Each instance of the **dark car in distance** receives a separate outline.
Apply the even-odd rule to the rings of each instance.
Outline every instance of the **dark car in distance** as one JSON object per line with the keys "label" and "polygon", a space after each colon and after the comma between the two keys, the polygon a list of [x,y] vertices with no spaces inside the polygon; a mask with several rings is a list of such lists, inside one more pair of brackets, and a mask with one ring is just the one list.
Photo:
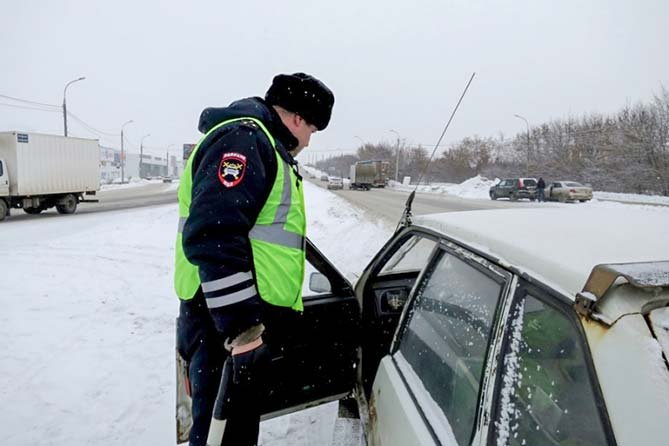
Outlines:
{"label": "dark car in distance", "polygon": [[502,180],[490,188],[489,194],[491,199],[495,200],[499,198],[508,198],[513,201],[523,198],[526,198],[533,202],[536,198],[537,190],[537,180],[534,178],[512,178]]}

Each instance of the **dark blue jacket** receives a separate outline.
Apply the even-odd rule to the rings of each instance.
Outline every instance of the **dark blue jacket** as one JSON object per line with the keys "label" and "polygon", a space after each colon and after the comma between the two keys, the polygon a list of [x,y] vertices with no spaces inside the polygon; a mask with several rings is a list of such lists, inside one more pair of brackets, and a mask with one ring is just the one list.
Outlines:
{"label": "dark blue jacket", "polygon": [[[183,230],[183,249],[188,260],[198,266],[205,300],[217,328],[225,338],[233,337],[261,320],[262,302],[256,291],[252,252],[248,235],[267,199],[276,176],[277,168],[274,150],[264,132],[253,121],[244,121],[224,126],[211,134],[200,144],[192,163],[193,180],[190,213]],[[224,108],[207,108],[202,112],[198,129],[205,134],[215,126],[226,120],[242,117],[254,117],[261,121],[275,139],[280,156],[292,165],[297,164],[288,152],[297,146],[297,140],[283,124],[275,110],[259,98],[247,98],[235,102]],[[223,163],[229,160],[235,166],[237,175],[224,176]]]}

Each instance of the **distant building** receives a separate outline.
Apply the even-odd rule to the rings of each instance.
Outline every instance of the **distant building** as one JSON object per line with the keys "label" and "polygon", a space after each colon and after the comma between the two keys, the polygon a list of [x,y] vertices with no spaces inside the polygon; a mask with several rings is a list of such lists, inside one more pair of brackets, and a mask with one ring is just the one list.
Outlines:
{"label": "distant building", "polygon": [[[125,152],[124,176],[126,181],[138,178],[147,178],[167,176],[175,177],[180,177],[183,170],[183,162],[179,161],[177,156],[171,155],[169,161],[169,170],[166,158],[161,156],[155,156],[148,154],[143,154],[141,162],[141,176],[140,173],[140,155],[138,154]],[[104,184],[108,184],[121,179],[121,151],[114,148],[100,146],[100,181]]]}
{"label": "distant building", "polygon": [[112,148],[100,146],[100,179],[102,184],[107,184],[111,183],[117,179],[120,179],[121,174],[120,165],[120,152]]}

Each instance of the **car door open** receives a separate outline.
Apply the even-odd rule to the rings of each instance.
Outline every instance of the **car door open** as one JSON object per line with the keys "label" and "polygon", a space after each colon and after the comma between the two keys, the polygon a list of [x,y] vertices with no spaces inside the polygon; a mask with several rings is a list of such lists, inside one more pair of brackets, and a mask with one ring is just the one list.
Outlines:
{"label": "car door open", "polygon": [[365,270],[357,284],[355,292],[362,304],[362,350],[361,373],[364,390],[368,395],[379,363],[382,357],[389,352],[391,342],[405,304],[421,271],[425,268],[437,244],[437,238],[429,232],[413,228],[409,228],[398,233],[383,247]]}
{"label": "car door open", "polygon": [[[263,411],[264,419],[344,397],[353,390],[356,378],[357,354],[360,336],[360,308],[350,284],[308,239],[306,248],[307,272],[303,293],[304,311],[301,315],[291,310],[272,312],[266,316],[264,322],[267,328],[264,336],[271,350],[270,378],[266,383],[268,392]],[[309,292],[309,283],[317,289]]]}
{"label": "car door open", "polygon": [[[262,403],[262,420],[338,399],[352,392],[356,383],[360,329],[360,307],[350,284],[307,238],[305,246],[307,265],[303,289],[304,312],[300,314],[290,309],[274,308],[264,316],[263,322],[267,328],[263,337],[270,350],[270,364],[267,373],[268,379],[263,383],[266,393]],[[177,352],[177,391],[176,406],[177,442],[187,441],[192,424],[191,409],[190,382],[185,362]]]}

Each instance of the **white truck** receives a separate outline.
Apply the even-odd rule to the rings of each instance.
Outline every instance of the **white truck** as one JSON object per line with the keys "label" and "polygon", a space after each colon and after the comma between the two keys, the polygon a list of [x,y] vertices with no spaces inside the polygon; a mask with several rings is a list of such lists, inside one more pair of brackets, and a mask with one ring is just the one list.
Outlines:
{"label": "white truck", "polygon": [[375,160],[357,161],[355,164],[350,166],[350,188],[357,190],[369,190],[373,187],[382,188],[386,186],[388,179],[389,164],[387,161]]}
{"label": "white truck", "polygon": [[100,150],[97,140],[14,131],[0,133],[0,222],[9,215],[12,208],[22,209],[29,214],[37,214],[54,206],[60,214],[71,214],[75,212],[79,202],[94,202],[98,200],[84,199],[88,195],[95,195],[100,187]]}

